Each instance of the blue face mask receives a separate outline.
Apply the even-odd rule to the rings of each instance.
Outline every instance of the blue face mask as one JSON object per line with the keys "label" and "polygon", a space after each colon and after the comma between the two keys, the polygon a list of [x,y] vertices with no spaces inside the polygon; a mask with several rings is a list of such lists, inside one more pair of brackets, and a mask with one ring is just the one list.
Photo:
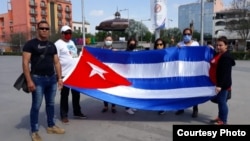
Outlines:
{"label": "blue face mask", "polygon": [[184,35],[183,37],[183,41],[186,43],[191,41],[192,37],[191,35]]}

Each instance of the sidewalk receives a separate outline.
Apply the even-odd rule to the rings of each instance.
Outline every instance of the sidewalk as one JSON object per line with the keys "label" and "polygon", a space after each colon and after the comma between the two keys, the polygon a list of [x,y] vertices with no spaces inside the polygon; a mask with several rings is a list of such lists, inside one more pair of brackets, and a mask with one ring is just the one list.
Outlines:
{"label": "sidewalk", "polygon": [[[66,129],[66,133],[63,135],[46,134],[46,116],[43,104],[40,110],[40,129],[39,133],[44,141],[172,141],[172,124],[209,124],[209,120],[215,117],[218,111],[217,106],[209,101],[203,104],[199,105],[199,118],[191,118],[192,108],[186,109],[184,114],[180,116],[176,116],[173,111],[166,112],[166,115],[158,115],[156,111],[146,111],[138,110],[135,115],[128,115],[125,111],[124,107],[117,106],[117,111],[116,115],[110,112],[105,113],[101,113],[103,102],[81,94],[81,103],[83,111],[88,117],[88,119],[73,119],[71,105],[69,112],[70,123],[67,125],[62,124],[59,119],[59,102],[60,96],[58,91],[56,98],[56,105],[55,109],[56,113],[56,121],[57,125]],[[29,133],[29,113],[31,101],[31,96],[21,91],[20,92],[14,89],[12,85],[17,77],[22,72],[21,63],[21,56],[0,56],[0,63],[1,67],[0,72],[0,109],[1,113],[0,124],[0,135],[2,141],[31,141]],[[228,124],[250,124],[250,114],[249,110],[250,104],[250,61],[236,61],[236,65],[233,69],[233,77],[232,98],[229,102],[229,115]]]}

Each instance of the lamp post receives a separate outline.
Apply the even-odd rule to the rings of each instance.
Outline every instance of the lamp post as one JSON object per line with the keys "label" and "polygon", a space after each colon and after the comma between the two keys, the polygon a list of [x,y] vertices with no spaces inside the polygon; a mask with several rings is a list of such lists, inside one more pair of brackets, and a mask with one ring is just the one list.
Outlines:
{"label": "lamp post", "polygon": [[82,5],[82,26],[83,40],[83,47],[84,47],[86,42],[85,41],[85,22],[84,9],[84,0],[81,1]]}
{"label": "lamp post", "polygon": [[170,27],[170,22],[174,22],[173,21],[172,19],[168,19],[168,30]]}
{"label": "lamp post", "polygon": [[[127,11],[127,12],[128,20],[127,18],[128,24],[128,29],[129,27],[129,9],[125,8],[126,9],[119,10],[119,12],[126,11]],[[128,34],[128,39],[130,35],[129,36],[129,31]]]}
{"label": "lamp post", "polygon": [[200,45],[203,45],[204,39],[203,35],[204,37],[203,25],[204,27],[204,20],[203,22],[204,14],[204,2],[205,1],[201,0],[201,31],[200,35],[201,33],[201,38]]}
{"label": "lamp post", "polygon": [[129,9],[123,9],[118,11],[121,11],[119,12],[126,11],[127,11],[128,19],[127,18],[128,22],[128,26],[129,24]]}
{"label": "lamp post", "polygon": [[141,42],[143,40],[142,37],[143,36],[142,27],[143,21],[151,21],[150,17],[149,19],[147,19],[141,20],[141,27],[140,25],[141,29],[140,27],[141,38]]}

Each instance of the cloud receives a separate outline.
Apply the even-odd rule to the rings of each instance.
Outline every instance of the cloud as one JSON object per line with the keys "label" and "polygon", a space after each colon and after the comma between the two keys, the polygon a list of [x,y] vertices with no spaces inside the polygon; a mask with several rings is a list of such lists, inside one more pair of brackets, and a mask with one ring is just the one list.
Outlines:
{"label": "cloud", "polygon": [[104,11],[102,10],[93,10],[90,12],[90,16],[93,16],[98,17],[103,15],[104,13]]}

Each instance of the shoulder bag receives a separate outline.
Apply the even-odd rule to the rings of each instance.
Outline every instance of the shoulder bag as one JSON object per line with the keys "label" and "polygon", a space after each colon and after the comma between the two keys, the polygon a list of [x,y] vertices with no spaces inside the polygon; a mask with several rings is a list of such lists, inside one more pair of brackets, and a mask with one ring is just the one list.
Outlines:
{"label": "shoulder bag", "polygon": [[[18,90],[22,89],[25,93],[29,93],[30,92],[28,88],[26,79],[24,73],[21,73],[17,79],[16,80],[13,86],[15,88]],[[39,60],[37,62],[35,67],[34,68],[33,72],[35,72],[35,68],[36,68],[43,58],[45,58],[45,55],[47,51],[48,45],[50,43],[47,43],[45,50],[43,53],[42,55],[41,53]],[[31,73],[32,75],[32,72]]]}

